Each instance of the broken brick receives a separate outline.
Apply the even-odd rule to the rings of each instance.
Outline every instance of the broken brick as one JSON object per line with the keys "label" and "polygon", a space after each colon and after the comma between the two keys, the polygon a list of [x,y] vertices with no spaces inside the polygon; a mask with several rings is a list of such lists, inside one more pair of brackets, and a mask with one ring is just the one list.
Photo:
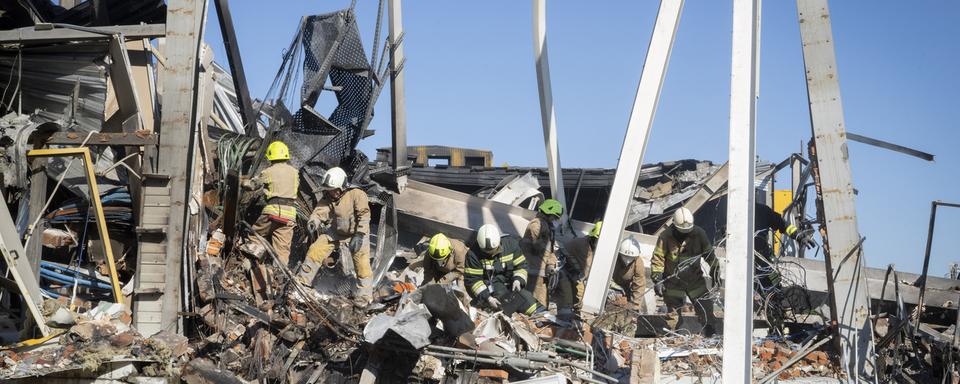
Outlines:
{"label": "broken brick", "polygon": [[508,380],[509,376],[508,372],[504,370],[494,369],[480,369],[477,374],[481,377],[499,379],[504,380]]}

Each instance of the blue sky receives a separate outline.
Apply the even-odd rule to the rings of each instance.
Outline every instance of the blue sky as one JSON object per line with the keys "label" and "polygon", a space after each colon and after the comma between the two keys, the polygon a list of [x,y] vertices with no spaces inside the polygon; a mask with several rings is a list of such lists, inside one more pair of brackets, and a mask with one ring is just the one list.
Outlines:
{"label": "blue sky", "polygon": [[[960,58],[960,3],[943,1],[908,2],[896,1],[857,2],[832,1],[831,11],[847,130],[936,154],[933,163],[857,143],[849,143],[861,234],[865,235],[867,265],[881,267],[894,263],[900,270],[920,272],[931,199],[960,202],[960,155],[956,149],[960,141],[960,79],[956,72]],[[417,0],[404,2],[408,142],[412,145],[435,144],[492,149],[495,163],[530,166],[545,165],[532,47],[531,5],[529,1],[458,2]],[[547,27],[562,165],[569,167],[615,167],[659,1],[548,2]],[[646,163],[685,158],[707,159],[722,163],[727,157],[731,13],[730,1],[690,1],[686,4],[645,159]],[[811,137],[795,3],[790,1],[764,2],[757,143],[759,157],[776,162],[797,151]],[[264,97],[302,15],[322,13],[349,6],[350,1],[231,2],[250,88],[254,97]],[[945,275],[949,263],[960,260],[952,242],[960,228],[960,209],[940,209],[933,251],[932,274]],[[360,144],[371,156],[375,148],[389,145],[389,89],[384,91],[371,126],[378,134]],[[358,0],[357,13],[367,51],[371,49],[378,1]],[[226,63],[215,14],[211,4],[207,40],[214,48],[216,60]]]}

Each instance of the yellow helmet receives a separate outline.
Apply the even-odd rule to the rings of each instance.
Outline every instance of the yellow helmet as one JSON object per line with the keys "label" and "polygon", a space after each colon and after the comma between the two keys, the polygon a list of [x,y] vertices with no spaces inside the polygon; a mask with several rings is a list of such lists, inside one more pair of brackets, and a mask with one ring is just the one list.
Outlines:
{"label": "yellow helmet", "polygon": [[430,239],[428,250],[428,253],[432,259],[439,261],[446,259],[450,255],[452,248],[450,240],[442,233],[438,233]]}
{"label": "yellow helmet", "polygon": [[602,219],[601,221],[597,221],[587,236],[593,238],[599,238],[601,229],[603,224],[603,223]]}
{"label": "yellow helmet", "polygon": [[280,141],[273,141],[268,147],[265,154],[266,158],[271,161],[286,160],[290,160],[290,153],[287,145]]}

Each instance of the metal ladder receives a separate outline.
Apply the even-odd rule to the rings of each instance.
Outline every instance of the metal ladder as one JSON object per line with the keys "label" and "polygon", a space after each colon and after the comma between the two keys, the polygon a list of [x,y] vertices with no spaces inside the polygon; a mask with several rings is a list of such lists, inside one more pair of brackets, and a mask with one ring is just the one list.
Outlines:
{"label": "metal ladder", "polygon": [[139,249],[135,281],[134,300],[134,324],[141,334],[148,336],[161,331],[162,296],[165,288],[167,238],[166,234],[170,213],[170,179],[169,175],[143,174],[143,198],[142,215],[137,229]]}

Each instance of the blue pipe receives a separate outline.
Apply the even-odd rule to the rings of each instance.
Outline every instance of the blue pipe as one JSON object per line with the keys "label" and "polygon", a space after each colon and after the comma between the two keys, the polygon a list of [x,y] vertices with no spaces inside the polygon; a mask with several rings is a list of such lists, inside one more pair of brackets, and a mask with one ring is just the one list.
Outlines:
{"label": "blue pipe", "polygon": [[112,289],[110,285],[98,281],[94,282],[89,280],[76,278],[55,272],[47,269],[41,268],[40,273],[41,277],[47,278],[47,279],[72,286],[75,284],[89,288]]}

